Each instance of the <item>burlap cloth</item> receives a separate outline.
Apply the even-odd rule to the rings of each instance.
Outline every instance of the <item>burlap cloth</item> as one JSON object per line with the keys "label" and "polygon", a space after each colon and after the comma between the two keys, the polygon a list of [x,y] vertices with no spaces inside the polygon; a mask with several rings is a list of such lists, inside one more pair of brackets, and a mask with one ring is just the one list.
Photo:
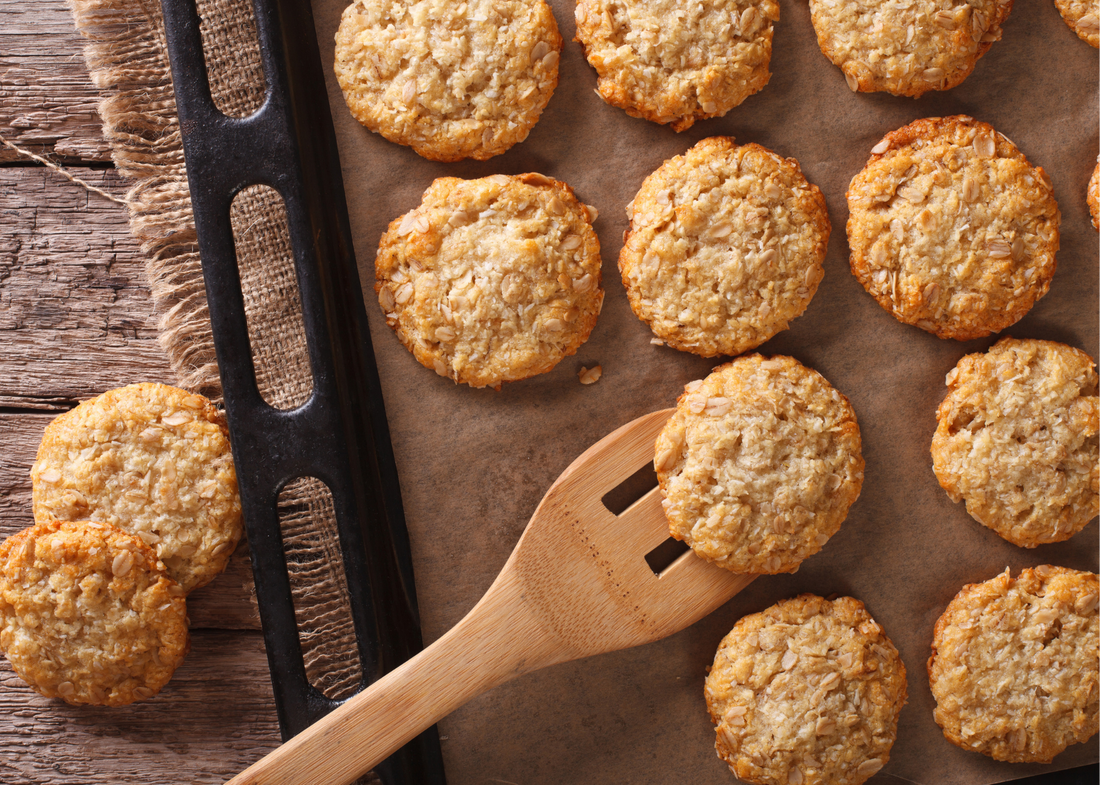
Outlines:
{"label": "burlap cloth", "polygon": [[[122,174],[136,183],[128,194],[131,228],[147,256],[147,277],[157,313],[159,338],[180,386],[220,398],[220,388],[160,7],[156,0],[73,0],[75,24],[87,40],[85,55],[93,80],[105,95],[99,107],[114,162]],[[252,186],[233,201],[231,216],[258,387],[266,402],[285,410],[304,403],[311,391],[311,377],[285,213],[279,194],[267,186]],[[344,698],[355,690],[361,674],[337,540],[331,496],[322,482],[306,477],[290,483],[279,496],[280,519],[308,680],[329,697]],[[265,89],[251,0],[197,0],[213,100],[220,111],[232,117],[245,117],[261,107]]]}

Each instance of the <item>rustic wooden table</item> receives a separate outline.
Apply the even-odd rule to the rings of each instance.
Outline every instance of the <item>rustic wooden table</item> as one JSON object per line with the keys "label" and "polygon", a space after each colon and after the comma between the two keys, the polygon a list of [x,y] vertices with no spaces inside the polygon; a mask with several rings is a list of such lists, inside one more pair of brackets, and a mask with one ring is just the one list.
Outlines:
{"label": "rustic wooden table", "polygon": [[[43,430],[50,419],[80,401],[111,388],[140,381],[172,381],[167,362],[157,342],[151,301],[144,282],[140,249],[128,231],[126,207],[94,194],[7,148],[0,149],[0,540],[32,523],[29,471]],[[170,683],[154,700],[121,709],[80,709],[36,695],[0,660],[0,781],[5,785],[221,782],[278,744],[279,734],[246,553],[240,549],[227,572],[189,600],[193,650]],[[0,136],[66,167],[73,175],[120,198],[127,187],[113,169],[96,110],[97,92],[84,65],[81,41],[64,0],[0,1]]]}

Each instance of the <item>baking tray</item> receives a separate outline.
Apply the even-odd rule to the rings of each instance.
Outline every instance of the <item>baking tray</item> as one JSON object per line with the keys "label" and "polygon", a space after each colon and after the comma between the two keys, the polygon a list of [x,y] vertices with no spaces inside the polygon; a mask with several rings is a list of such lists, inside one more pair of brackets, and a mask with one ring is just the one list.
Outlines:
{"label": "baking tray", "polygon": [[[416,653],[422,645],[408,539],[382,395],[361,296],[331,119],[324,93],[315,88],[323,82],[310,4],[288,0],[255,0],[256,26],[268,91],[262,108],[245,119],[228,118],[214,106],[207,77],[197,11],[192,0],[164,0],[162,5],[191,196],[229,430],[231,435],[258,603],[280,727],[286,740],[341,703],[309,684],[305,670],[277,510],[278,493],[295,478],[312,477],[322,480],[331,492],[362,673],[361,688]],[[278,410],[265,403],[258,390],[230,221],[230,206],[236,194],[252,184],[277,189],[285,205],[314,387],[308,402],[293,410]],[[374,770],[385,785],[444,782],[437,732],[430,729]]]}
{"label": "baking tray", "polygon": [[[898,742],[878,782],[994,783],[1096,761],[1096,743],[1073,746],[1048,767],[1001,764],[953,747],[935,725],[925,669],[934,621],[963,584],[1047,562],[1096,571],[1098,529],[1095,521],[1069,542],[1029,550],[1014,547],[972,520],[939,486],[932,471],[929,447],[946,374],[964,354],[986,350],[999,336],[962,343],[942,340],[892,319],[862,288],[848,269],[846,186],[884,134],[920,117],[967,114],[990,123],[1050,174],[1062,215],[1062,244],[1050,293],[1004,335],[1054,339],[1100,354],[1098,243],[1083,197],[1098,151],[1098,53],[1069,31],[1051,2],[1017,2],[997,41],[961,86],[915,100],[882,94],[854,94],[817,45],[804,1],[781,2],[768,86],[723,117],[700,122],[681,135],[608,106],[594,93],[597,78],[574,39],[573,0],[549,0],[564,40],[558,87],[527,140],[488,162],[433,163],[366,130],[350,116],[330,68],[325,74],[341,158],[353,234],[403,491],[426,640],[441,636],[467,612],[495,578],[547,487],[587,446],[634,417],[672,405],[687,381],[703,377],[717,363],[650,343],[652,335],[630,310],[616,267],[628,205],[645,176],[704,137],[723,134],[793,157],[826,197],[832,226],[824,280],[806,312],[759,351],[793,356],[821,373],[852,401],[863,433],[867,470],[863,491],[837,535],[795,574],[760,578],[716,613],[685,631],[651,646],[551,668],[504,685],[439,723],[448,780],[453,785],[497,780],[533,785],[573,782],[730,783],[730,774],[713,753],[714,732],[702,700],[702,682],[718,643],[740,617],[802,591],[849,594],[862,600],[901,650],[909,675],[909,704],[902,710]],[[379,240],[388,223],[416,206],[434,177],[471,177],[538,171],[568,183],[582,201],[597,207],[606,300],[591,339],[550,373],[492,391],[457,386],[417,364],[389,329],[369,287]],[[335,31],[348,0],[313,0],[323,63],[332,62]],[[576,372],[599,363],[604,371],[599,383],[581,386]]]}

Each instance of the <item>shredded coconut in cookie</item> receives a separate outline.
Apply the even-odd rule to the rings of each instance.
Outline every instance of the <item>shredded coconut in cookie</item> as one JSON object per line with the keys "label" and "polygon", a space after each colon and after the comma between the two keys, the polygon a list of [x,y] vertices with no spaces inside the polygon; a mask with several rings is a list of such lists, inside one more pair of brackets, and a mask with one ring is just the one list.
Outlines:
{"label": "shredded coconut in cookie", "polygon": [[893,0],[809,0],[812,21],[822,52],[843,71],[849,87],[854,91],[884,91],[897,95],[917,97],[930,90],[945,90],[957,86],[972,72],[977,61],[1002,34],[1001,28],[1012,6],[1012,0],[924,0],[918,3]]}
{"label": "shredded coconut in cookie", "polygon": [[556,88],[562,40],[550,7],[542,0],[358,0],[345,10],[336,37],[335,71],[350,111],[361,123],[391,141],[411,147],[423,157],[443,162],[468,158],[482,160],[500,154],[527,137]]}
{"label": "shredded coconut in cookie", "polygon": [[779,20],[779,5],[773,0],[718,0],[712,3],[686,3],[675,0],[578,0],[575,15],[577,30],[576,38],[585,48],[586,57],[599,76],[597,91],[608,104],[624,109],[629,115],[672,126],[677,131],[687,130],[698,119],[721,116],[764,87],[770,79],[769,67],[774,22]]}
{"label": "shredded coconut in cookie", "polygon": [[20,676],[39,693],[71,703],[118,706],[153,697],[168,681],[190,647],[183,588],[169,579],[151,549],[137,538],[110,525],[96,522],[62,522],[49,520],[17,533],[0,544],[0,647]]}
{"label": "shredded coconut in cookie", "polygon": [[1080,38],[1094,47],[1100,48],[1100,0],[1054,0],[1055,4],[1066,23]]}
{"label": "shredded coconut in cookie", "polygon": [[742,618],[720,644],[705,684],[705,700],[716,731],[716,751],[740,780],[757,785],[860,785],[885,766],[895,740],[899,714],[907,699],[906,671],[896,648],[859,601],[845,596],[831,601],[809,594],[780,602],[765,611]]}
{"label": "shredded coconut in cookie", "polygon": [[700,556],[736,573],[795,572],[802,561],[819,550],[840,527],[861,489],[864,469],[859,428],[849,402],[820,375],[791,358],[748,355],[718,368],[703,381],[689,384],[656,442],[654,461],[672,536],[687,543]]}
{"label": "shredded coconut in cookie", "polygon": [[236,476],[227,431],[221,415],[207,398],[167,385],[144,383],[109,391],[74,408],[48,424],[31,471],[35,521],[91,519],[108,522],[141,538],[166,566],[168,572],[188,593],[214,579],[225,567],[243,532]]}
{"label": "shredded coconut in cookie", "polygon": [[628,210],[631,223],[618,263],[632,309],[668,345],[704,356],[735,355],[756,347],[783,329],[808,306],[821,280],[830,227],[825,201],[818,188],[806,182],[796,161],[783,158],[756,144],[738,146],[728,137],[714,137],[701,141],[684,154],[670,159],[646,179]]}
{"label": "shredded coconut in cookie", "polygon": [[420,363],[444,376],[475,387],[496,386],[551,370],[564,357],[573,354],[591,333],[603,302],[599,241],[591,225],[597,211],[579,202],[567,185],[533,172],[517,176],[496,175],[476,180],[439,178],[427,189],[421,206],[392,222],[381,240],[377,257],[375,290],[387,322]]}
{"label": "shredded coconut in cookie", "polygon": [[1014,581],[1009,570],[986,582],[968,585],[954,598],[936,624],[928,672],[936,707],[933,714],[949,742],[1003,761],[1048,763],[1070,744],[1083,742],[1096,734],[1100,725],[1098,586],[1097,574],[1046,565],[1024,570]]}
{"label": "shredded coconut in cookie", "polygon": [[1048,177],[1041,167],[1032,167],[1012,142],[986,124],[965,116],[921,119],[887,135],[872,151],[870,163],[852,180],[847,196],[850,212],[847,227],[853,273],[875,300],[898,319],[944,338],[967,340],[997,332],[1015,323],[1048,291],[1055,269],[1059,238],[1060,215]]}
{"label": "shredded coconut in cookie", "polygon": [[1100,512],[1100,403],[1096,365],[1084,352],[1057,342],[1005,338],[985,353],[966,355],[947,376],[948,393],[937,412],[938,426],[932,442],[933,467],[938,479],[953,501],[965,500],[967,511],[977,520],[1017,546],[1028,547],[1069,539]]}

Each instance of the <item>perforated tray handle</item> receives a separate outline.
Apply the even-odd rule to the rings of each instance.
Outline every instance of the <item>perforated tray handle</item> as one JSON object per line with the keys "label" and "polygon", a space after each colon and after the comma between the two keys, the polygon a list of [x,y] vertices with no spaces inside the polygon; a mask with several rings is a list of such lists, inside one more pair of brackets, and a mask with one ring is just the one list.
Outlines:
{"label": "perforated tray handle", "polygon": [[[277,511],[278,492],[292,479],[312,475],[327,484],[331,492],[365,686],[415,653],[422,647],[408,540],[395,465],[353,249],[336,143],[309,3],[291,0],[255,0],[257,28],[268,92],[262,109],[245,119],[229,118],[216,109],[211,97],[194,1],[162,0],[170,59],[213,334],[280,726],[286,740],[338,705],[307,682]],[[258,184],[274,187],[284,200],[313,378],[313,395],[301,408],[282,412],[266,404],[258,392],[230,218],[230,203],[243,188]],[[432,728],[375,770],[386,785],[445,782],[437,735]]]}

